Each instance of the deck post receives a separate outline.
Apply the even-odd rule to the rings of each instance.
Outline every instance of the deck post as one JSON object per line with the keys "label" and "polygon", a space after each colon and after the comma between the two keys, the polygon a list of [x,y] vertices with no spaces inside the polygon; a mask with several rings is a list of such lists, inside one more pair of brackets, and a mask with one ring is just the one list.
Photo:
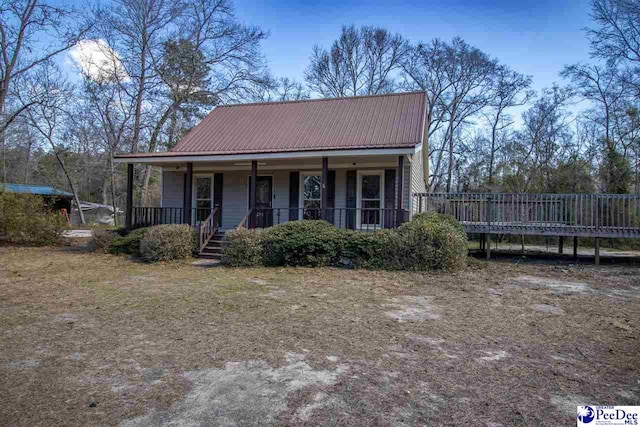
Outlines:
{"label": "deck post", "polygon": [[595,265],[598,266],[600,265],[600,239],[601,238],[597,237],[595,239],[595,246],[594,250],[595,254]]}
{"label": "deck post", "polygon": [[578,238],[576,235],[573,239],[573,256],[574,260],[577,260],[578,258],[578,252],[577,254],[578,246]]}
{"label": "deck post", "polygon": [[402,212],[403,202],[403,198],[404,170],[404,155],[400,155],[398,159],[398,167],[396,175],[397,187],[397,196],[396,203],[397,201],[396,210],[396,227],[398,227],[402,224],[403,218]]}
{"label": "deck post", "polygon": [[187,166],[187,171],[185,177],[185,193],[183,211],[183,223],[191,225],[192,223],[192,204],[193,182],[193,163],[188,161]]}
{"label": "deck post", "polygon": [[321,186],[321,220],[327,220],[328,191],[328,157],[323,157],[322,160]]}
{"label": "deck post", "polygon": [[564,236],[559,236],[558,249],[559,254],[563,254],[563,248],[564,240]]}
{"label": "deck post", "polygon": [[133,225],[133,192],[134,170],[134,163],[127,163],[127,192],[126,196],[125,219],[125,226],[126,230],[131,230]]}
{"label": "deck post", "polygon": [[486,259],[489,260],[490,260],[491,254],[491,240],[490,235],[491,234],[487,233],[485,235],[485,239]]}
{"label": "deck post", "polygon": [[[253,160],[251,163],[251,176],[249,190],[249,211],[255,209],[257,200],[256,186],[257,184],[257,161]],[[248,228],[255,228],[256,224],[256,215],[255,211],[249,215],[248,222]]]}

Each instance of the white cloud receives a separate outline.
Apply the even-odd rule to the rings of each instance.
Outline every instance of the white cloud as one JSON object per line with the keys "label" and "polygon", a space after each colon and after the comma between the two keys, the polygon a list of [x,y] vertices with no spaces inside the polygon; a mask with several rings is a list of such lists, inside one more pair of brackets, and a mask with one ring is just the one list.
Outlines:
{"label": "white cloud", "polygon": [[79,42],[72,48],[70,49],[69,54],[82,73],[88,78],[95,81],[99,81],[116,78],[120,80],[128,80],[128,76],[122,64],[122,62],[117,52],[109,46],[107,42],[101,39],[93,40],[87,39]]}

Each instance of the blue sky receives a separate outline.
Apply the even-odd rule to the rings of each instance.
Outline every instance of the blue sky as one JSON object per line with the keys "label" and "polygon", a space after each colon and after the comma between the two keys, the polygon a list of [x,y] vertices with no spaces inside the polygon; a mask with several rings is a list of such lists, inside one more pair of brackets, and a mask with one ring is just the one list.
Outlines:
{"label": "blue sky", "polygon": [[380,26],[401,34],[412,41],[427,41],[437,37],[447,40],[459,36],[519,72],[533,76],[534,88],[538,90],[561,80],[558,74],[564,65],[589,60],[589,47],[582,28],[591,25],[589,15],[590,9],[589,0],[541,0],[525,2],[515,0],[475,1],[470,0],[426,1],[341,1],[331,0],[312,2],[267,0],[260,2],[249,0],[234,0],[238,18],[246,24],[257,25],[270,32],[270,37],[262,44],[274,76],[291,77],[301,81],[314,43],[327,47],[338,37],[342,25],[347,24]]}

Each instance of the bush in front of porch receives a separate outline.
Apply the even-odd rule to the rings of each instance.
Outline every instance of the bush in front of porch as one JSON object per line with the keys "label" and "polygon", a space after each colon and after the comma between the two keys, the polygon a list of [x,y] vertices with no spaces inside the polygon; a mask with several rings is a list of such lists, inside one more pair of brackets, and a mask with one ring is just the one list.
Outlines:
{"label": "bush in front of porch", "polygon": [[344,235],[339,229],[326,221],[314,220],[304,220],[302,221],[291,221],[264,230],[262,241],[264,253],[264,262],[266,266],[309,266],[314,267],[334,265],[339,261]]}
{"label": "bush in front of porch", "polygon": [[263,265],[264,261],[264,254],[262,242],[262,229],[249,230],[244,228],[241,228],[226,234],[225,239],[224,250],[222,256],[222,263],[228,266],[235,267],[253,267]]}
{"label": "bush in front of porch", "polygon": [[417,216],[410,222],[404,224],[396,230],[382,230],[372,233],[366,233],[349,230],[341,230],[324,221],[311,220],[295,221],[283,224],[264,230],[251,230],[241,229],[227,233],[222,262],[230,266],[321,266],[330,265],[344,267],[414,271],[443,270],[450,271],[460,269],[466,264],[467,250],[467,240],[465,232],[455,219],[445,215],[431,214]]}
{"label": "bush in front of porch", "polygon": [[195,247],[196,235],[192,227],[187,224],[166,224],[151,227],[144,235],[141,241],[139,250],[141,258],[148,262],[165,261],[177,259],[182,259],[191,257]]}

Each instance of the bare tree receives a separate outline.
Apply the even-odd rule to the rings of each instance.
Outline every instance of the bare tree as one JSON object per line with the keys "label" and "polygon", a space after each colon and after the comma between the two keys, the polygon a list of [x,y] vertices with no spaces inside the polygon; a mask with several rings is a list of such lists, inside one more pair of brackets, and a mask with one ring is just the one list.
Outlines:
{"label": "bare tree", "polygon": [[591,42],[592,54],[596,57],[615,62],[619,60],[625,60],[635,62],[640,62],[640,2],[636,0],[593,0],[591,17],[599,27],[587,29],[587,34]]}
{"label": "bare tree", "polygon": [[66,164],[63,156],[64,146],[63,129],[67,114],[66,107],[72,95],[72,88],[53,64],[47,63],[33,78],[31,83],[35,91],[47,93],[47,97],[43,99],[31,108],[26,110],[27,122],[44,140],[48,144],[65,176],[74,198],[82,225],[85,221],[76,185]]}
{"label": "bare tree", "polygon": [[488,111],[484,115],[490,126],[491,130],[489,141],[489,161],[487,175],[487,181],[490,188],[494,185],[495,161],[496,154],[500,149],[499,142],[500,134],[514,123],[513,118],[506,112],[510,108],[527,104],[534,94],[529,88],[531,85],[532,80],[530,76],[526,76],[511,70],[507,67],[503,65],[497,67],[492,89],[491,100],[488,106]]}
{"label": "bare tree", "polygon": [[310,99],[310,94],[303,85],[295,80],[284,77],[272,80],[263,84],[256,85],[254,89],[254,94],[249,98],[253,102],[270,102],[275,101],[277,102]]}
{"label": "bare tree", "polygon": [[[20,91],[20,80],[24,78],[37,67],[74,45],[88,30],[88,26],[73,9],[41,0],[5,0],[0,5],[0,140],[2,140],[3,160],[2,180],[6,182],[6,162],[4,132],[15,119],[41,100],[42,93],[34,93],[35,99],[27,99],[23,93],[20,102],[12,103],[10,98]],[[14,107],[10,110],[6,107],[10,104]]]}
{"label": "bare tree", "polygon": [[[153,78],[153,59],[161,45],[167,30],[171,31],[170,25],[174,22],[180,11],[182,3],[170,0],[114,0],[109,7],[97,11],[98,35],[107,39],[110,47],[116,51],[126,72],[127,79],[118,79],[123,83],[127,83],[123,87],[135,103],[133,129],[130,152],[134,153],[138,152],[143,123],[143,104],[147,95],[154,85]],[[114,68],[113,73],[118,72],[118,68]]]}
{"label": "bare tree", "polygon": [[448,80],[445,70],[448,46],[437,38],[427,44],[421,43],[411,47],[402,62],[402,69],[405,75],[405,87],[411,90],[421,90],[425,92],[426,98],[425,131],[422,150],[425,186],[430,189],[430,175],[429,170],[430,158],[435,152],[430,143],[431,137],[439,130],[443,123],[445,114],[446,94],[452,83]]}
{"label": "bare tree", "polygon": [[[460,127],[469,119],[487,106],[491,100],[491,85],[498,66],[496,60],[489,57],[480,50],[469,45],[460,38],[454,38],[450,44],[441,41],[437,39],[428,44],[421,43],[412,48],[403,62],[403,69],[407,79],[405,86],[424,90],[427,95],[427,134],[424,139],[429,144],[436,133],[442,136],[439,147],[431,147],[431,143],[422,149],[428,148],[429,155],[435,157],[433,173],[429,176],[434,179],[427,183],[431,189],[438,187],[442,174],[442,169],[446,166],[446,191],[451,191],[456,164],[456,135],[462,135]],[[446,123],[446,128],[440,129]]]}
{"label": "bare tree", "polygon": [[358,29],[352,25],[343,27],[340,37],[334,42],[329,51],[316,45],[313,49],[310,64],[305,73],[305,77],[310,89],[324,97],[339,97],[376,94],[390,92],[395,88],[395,82],[393,74],[400,66],[401,61],[408,48],[408,43],[398,34],[392,34],[383,28],[369,27],[362,27]]}

